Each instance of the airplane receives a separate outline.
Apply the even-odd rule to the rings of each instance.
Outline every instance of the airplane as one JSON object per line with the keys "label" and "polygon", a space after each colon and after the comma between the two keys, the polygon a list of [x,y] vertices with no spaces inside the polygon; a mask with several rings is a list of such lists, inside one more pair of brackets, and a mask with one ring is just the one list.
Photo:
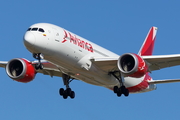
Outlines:
{"label": "airplane", "polygon": [[71,89],[70,84],[73,80],[80,80],[89,84],[100,86],[107,88],[111,90],[119,97],[123,95],[127,97],[131,93],[141,93],[151,91],[156,89],[156,84],[165,83],[180,82],[180,79],[154,80],[149,75],[152,71],[159,70],[163,68],[175,66],[180,64],[180,54],[168,55],[152,55],[154,48],[155,38],[156,40],[157,27],[151,27],[140,49],[138,54],[132,53],[127,53],[120,55],[114,53],[96,44],[65,29],[50,23],[38,23],[30,26],[24,35],[23,40],[25,46],[29,52],[31,52],[35,60],[34,61],[30,61],[24,58],[15,58],[8,61],[0,61],[0,67],[5,68],[7,75],[12,79],[18,82],[27,83],[32,81],[35,77],[37,73],[41,73],[45,75],[62,77],[65,88],[60,88],[59,93],[64,99],[71,98],[75,98],[75,92]]}

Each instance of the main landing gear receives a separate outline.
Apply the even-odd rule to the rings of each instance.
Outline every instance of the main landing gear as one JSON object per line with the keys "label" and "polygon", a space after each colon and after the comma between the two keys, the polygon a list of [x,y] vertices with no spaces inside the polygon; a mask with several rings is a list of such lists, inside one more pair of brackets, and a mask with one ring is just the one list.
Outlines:
{"label": "main landing gear", "polygon": [[119,78],[114,72],[109,73],[111,74],[118,80],[120,84],[120,89],[118,86],[114,86],[113,90],[116,95],[117,93],[118,98],[119,97],[123,94],[125,95],[123,96],[127,96],[125,97],[129,96],[129,91],[124,85],[121,77],[121,73]]}
{"label": "main landing gear", "polygon": [[63,80],[65,87],[66,85],[66,89],[64,91],[64,88],[60,88],[59,90],[59,94],[62,96],[63,96],[64,99],[67,99],[68,97],[68,96],[73,99],[74,97],[75,99],[75,92],[71,90],[70,85],[69,87],[70,82],[74,79],[71,79],[69,75],[63,74],[62,75]]}
{"label": "main landing gear", "polygon": [[35,69],[37,70],[41,69],[42,71],[43,67],[43,66],[40,60],[41,60],[41,56],[40,58],[41,53],[33,53],[33,57],[38,60],[38,64],[35,65]]}

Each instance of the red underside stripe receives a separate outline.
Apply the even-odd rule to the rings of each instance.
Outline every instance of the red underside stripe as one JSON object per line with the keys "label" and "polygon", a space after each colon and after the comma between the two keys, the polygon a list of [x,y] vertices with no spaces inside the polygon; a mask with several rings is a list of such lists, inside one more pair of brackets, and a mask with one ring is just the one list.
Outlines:
{"label": "red underside stripe", "polygon": [[144,80],[139,84],[135,86],[127,88],[131,94],[132,93],[139,92],[145,89],[149,86],[148,81],[148,80],[152,79],[151,78],[147,72],[144,79]]}

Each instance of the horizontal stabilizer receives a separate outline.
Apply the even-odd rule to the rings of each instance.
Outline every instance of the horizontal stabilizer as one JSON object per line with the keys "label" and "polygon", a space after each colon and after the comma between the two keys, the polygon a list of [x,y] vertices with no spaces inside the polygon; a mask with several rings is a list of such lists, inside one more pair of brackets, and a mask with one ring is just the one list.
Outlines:
{"label": "horizontal stabilizer", "polygon": [[1,67],[5,68],[8,62],[6,61],[0,61],[0,67]]}
{"label": "horizontal stabilizer", "polygon": [[157,80],[149,81],[149,84],[156,84],[169,83],[180,82],[180,79],[169,79],[165,80]]}

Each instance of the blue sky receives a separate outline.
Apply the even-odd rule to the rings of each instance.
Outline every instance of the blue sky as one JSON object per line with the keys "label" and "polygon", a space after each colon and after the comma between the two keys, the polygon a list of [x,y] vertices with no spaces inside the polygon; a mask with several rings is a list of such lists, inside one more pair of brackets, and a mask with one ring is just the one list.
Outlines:
{"label": "blue sky", "polygon": [[[156,0],[145,0],[128,1],[116,0],[112,1],[108,0],[93,0],[89,1],[77,0],[52,0],[24,0],[14,1],[7,0],[1,1],[0,8],[0,56],[1,54],[0,60],[9,60],[16,57],[34,60],[31,54],[24,47],[22,39],[25,32],[29,26],[35,23],[44,22],[52,23],[60,26],[110,50],[120,55],[129,52],[137,53],[140,48],[149,29],[152,25],[158,27],[158,32],[154,50],[154,54],[158,55],[163,54],[176,54],[180,53],[180,35],[179,37],[180,27],[180,2],[177,0],[172,1]],[[90,85],[80,81],[76,81],[72,82],[71,86],[74,91],[76,91],[76,98],[64,100],[59,96],[58,91],[60,87],[63,87],[62,79],[57,77],[52,78],[48,76],[37,74],[36,78],[31,82],[26,84],[13,81],[7,76],[4,69],[0,68],[1,77],[0,82],[0,119],[5,120],[10,120],[14,119],[23,120],[41,119],[46,120],[92,120],[127,119],[125,120],[138,119],[152,120],[167,119],[175,120],[179,118],[180,104],[180,95],[179,93],[180,83],[163,84],[157,85],[158,89],[151,92],[139,94],[132,94],[128,97],[122,97],[118,98],[114,93],[106,88]],[[152,72],[151,76],[155,79],[161,79],[180,78],[180,66],[169,68]]]}

